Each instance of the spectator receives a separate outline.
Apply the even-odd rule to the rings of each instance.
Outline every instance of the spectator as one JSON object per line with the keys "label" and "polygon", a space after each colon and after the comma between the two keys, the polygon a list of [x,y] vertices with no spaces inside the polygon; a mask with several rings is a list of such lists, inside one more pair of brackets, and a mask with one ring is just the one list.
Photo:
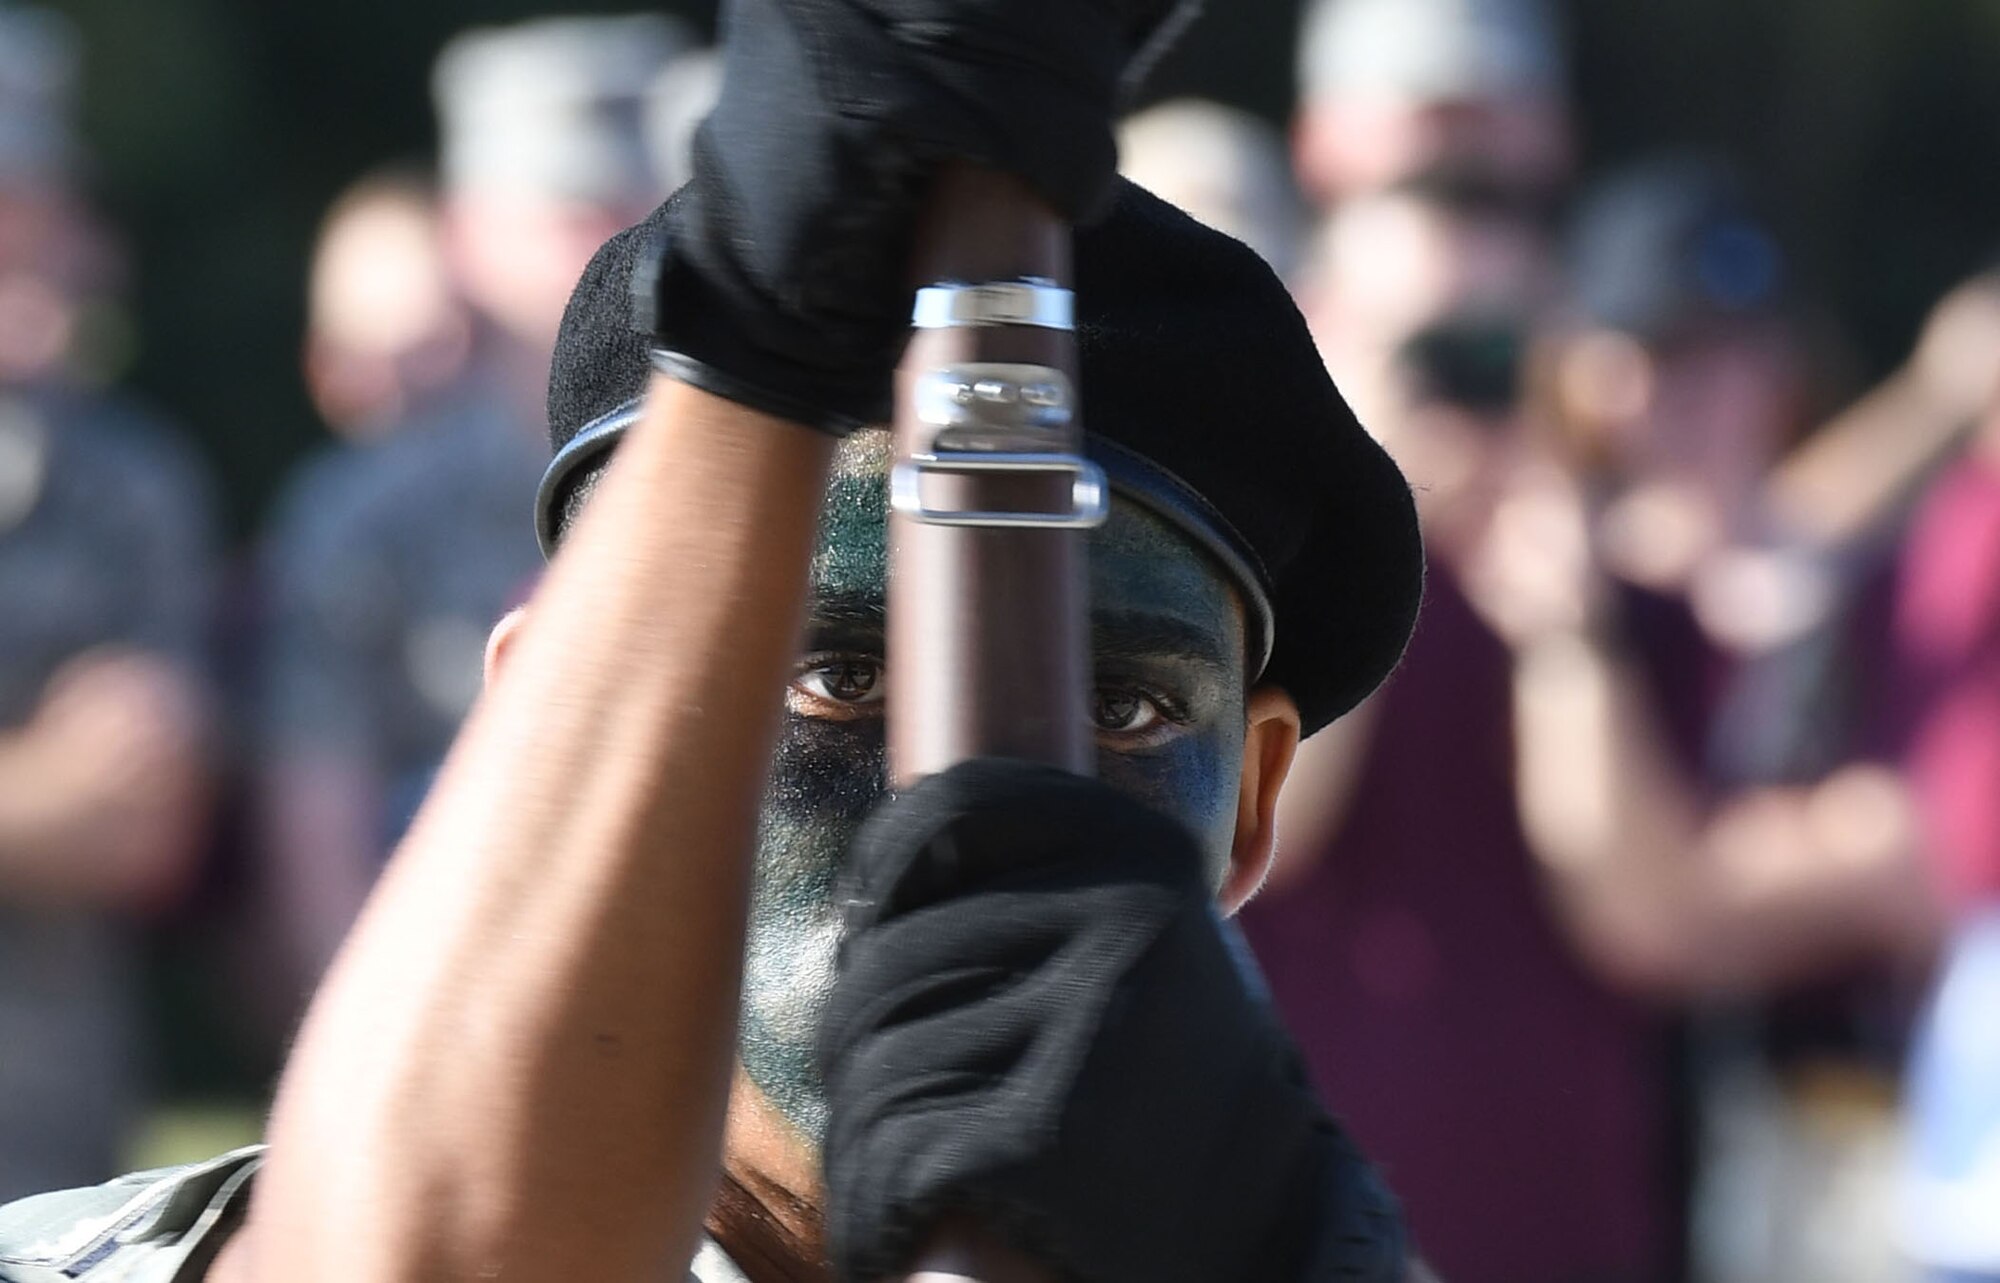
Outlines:
{"label": "spectator", "polygon": [[1313,0],[1307,9],[1297,55],[1300,102],[1294,130],[1294,163],[1302,189],[1321,208],[1429,173],[1467,174],[1533,200],[1557,193],[1569,176],[1572,154],[1565,48],[1556,19],[1544,0]]}
{"label": "spectator", "polygon": [[678,55],[663,68],[649,89],[645,121],[647,143],[657,169],[659,185],[663,191],[675,191],[691,177],[693,136],[701,121],[708,115],[720,90],[722,71],[720,57],[714,49],[699,48]]}
{"label": "spectator", "polygon": [[463,34],[438,58],[435,87],[441,125],[444,241],[454,280],[472,310],[473,346],[464,377],[436,405],[377,446],[339,448],[305,468],[282,502],[265,553],[269,622],[263,704],[264,806],[279,912],[297,949],[301,984],[316,978],[420,797],[479,685],[483,642],[491,624],[528,586],[541,558],[521,514],[529,510],[544,459],[543,378],[567,293],[600,242],[644,212],[659,195],[641,126],[647,88],[681,43],[677,28],[654,16],[550,20]]}
{"label": "spectator", "polygon": [[68,25],[47,11],[0,10],[0,596],[8,605],[0,624],[0,1199],[116,1171],[146,1091],[134,952],[136,921],[170,904],[191,879],[204,839],[208,782],[203,654],[211,564],[206,486],[186,450],[148,414],[85,388],[76,377],[76,314],[112,259],[75,185],[80,156],[70,123],[78,51]]}
{"label": "spectator", "polygon": [[411,421],[463,372],[471,341],[471,322],[448,271],[436,195],[428,180],[418,173],[386,170],[363,177],[338,196],[323,221],[310,270],[307,327],[303,363],[308,390],[324,423],[342,438],[365,441]]}
{"label": "spectator", "polygon": [[[1697,578],[1723,549],[1756,537],[1760,491],[1773,464],[1809,422],[1808,362],[1787,304],[1787,264],[1777,236],[1729,170],[1698,158],[1671,158],[1635,166],[1599,184],[1586,197],[1572,240],[1571,273],[1584,324],[1561,340],[1555,375],[1558,415],[1578,456],[1613,490],[1599,535],[1618,577],[1664,595],[1698,594]],[[1719,627],[1742,626],[1716,617]]]}
{"label": "spectator", "polygon": [[1415,182],[1355,199],[1333,214],[1301,293],[1338,379],[1414,484],[1431,565],[1424,616],[1401,669],[1372,701],[1301,751],[1280,817],[1280,861],[1269,888],[1242,916],[1247,936],[1323,1091],[1396,1181],[1416,1238],[1441,1277],[1472,1283],[1570,1279],[1653,1280],[1671,1234],[1662,1179],[1664,1077],[1658,1023],[1591,973],[1553,913],[1513,793],[1509,648],[1473,607],[1463,586],[1504,481],[1528,442],[1520,369],[1531,324],[1553,295],[1548,240],[1513,199],[1481,183]]}
{"label": "spectator", "polygon": [[1254,249],[1286,280],[1294,275],[1305,231],[1303,206],[1291,176],[1282,137],[1266,122],[1238,109],[1192,98],[1160,104],[1125,119],[1119,130],[1120,171],[1135,182]]}
{"label": "spectator", "polygon": [[1396,412],[1406,399],[1400,357],[1408,341],[1447,317],[1502,316],[1528,328],[1558,297],[1555,251],[1540,218],[1504,191],[1477,180],[1429,176],[1351,199],[1323,221],[1294,291],[1330,369],[1363,421],[1378,431],[1394,431],[1400,420]]}
{"label": "spectator", "polygon": [[[1784,431],[1766,417],[1794,376],[1760,309],[1733,332],[1688,309],[1653,308],[1660,347],[1624,338],[1658,369],[1621,408],[1620,432],[1556,437],[1534,412],[1530,331],[1546,307],[1548,272],[1539,229],[1504,200],[1468,200],[1463,185],[1415,184],[1361,199],[1336,212],[1305,294],[1336,360],[1371,387],[1371,423],[1414,481],[1432,565],[1426,614],[1401,671],[1345,732],[1302,753],[1280,826],[1289,839],[1270,894],[1246,914],[1246,929],[1326,1091],[1398,1180],[1418,1236],[1445,1278],[1671,1278],[1679,1252],[1681,1192],[1668,1000],[1760,988],[1922,937],[1926,913],[1909,875],[1914,840],[1895,786],[1879,769],[1855,768],[1808,788],[1712,797],[1702,784],[1704,738],[1730,659],[1707,641],[1671,585],[1657,590],[1681,619],[1605,574],[1598,539],[1604,507],[1649,484],[1688,488],[1709,529],[1731,535]],[[1619,258],[1630,272],[1666,255],[1652,279],[1684,285],[1677,232]],[[1701,341],[1756,335],[1751,353],[1707,353]],[[1452,1140],[1482,1135],[1476,1155]]]}
{"label": "spectator", "polygon": [[[1863,563],[1841,566],[1774,540],[1765,516],[1770,470],[1810,412],[1807,349],[1779,238],[1728,170],[1672,158],[1615,175],[1584,202],[1573,263],[1586,326],[1555,341],[1549,383],[1575,481],[1528,481],[1501,503],[1476,592],[1515,647],[1522,812],[1572,934],[1603,975],[1641,991],[1700,1002],[1679,1030],[1689,1077],[1684,1132],[1703,1270],[1715,1278],[1873,1279],[1889,1260],[1884,1207],[1898,1021],[1892,964],[1923,957],[1935,917],[1916,864],[1921,846],[1901,784],[1871,751],[1867,705],[1882,693],[1868,638],[1877,623]],[[1575,568],[1564,624],[1521,624],[1554,563]]]}

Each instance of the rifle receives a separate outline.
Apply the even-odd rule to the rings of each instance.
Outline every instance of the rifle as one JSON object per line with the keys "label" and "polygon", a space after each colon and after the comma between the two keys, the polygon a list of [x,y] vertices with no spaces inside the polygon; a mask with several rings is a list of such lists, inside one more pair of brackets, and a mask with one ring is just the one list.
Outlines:
{"label": "rifle", "polygon": [[[973,756],[1007,756],[1092,774],[1095,749],[1086,714],[1090,682],[1085,533],[1109,512],[1103,472],[1083,458],[1070,304],[1070,229],[1016,180],[961,167],[942,176],[916,247],[917,327],[898,376],[895,465],[892,469],[887,654],[893,685],[887,709],[891,786],[900,789]],[[966,1220],[943,1224],[918,1259],[906,1283],[1047,1283],[1053,1276]]]}

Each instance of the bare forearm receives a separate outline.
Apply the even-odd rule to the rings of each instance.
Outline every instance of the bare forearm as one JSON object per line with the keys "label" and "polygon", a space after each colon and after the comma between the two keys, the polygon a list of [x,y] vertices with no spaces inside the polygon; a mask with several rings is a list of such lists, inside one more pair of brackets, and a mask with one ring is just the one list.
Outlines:
{"label": "bare forearm", "polygon": [[1775,469],[1766,489],[1766,503],[1782,531],[1798,539],[1828,548],[1874,534],[1906,502],[1932,468],[1949,457],[1992,400],[2000,348],[2000,279],[1990,272],[1962,283],[1937,304],[1924,326],[1910,360],[1874,390],[1817,432]]}
{"label": "bare forearm", "polygon": [[802,606],[805,575],[830,448],[828,440],[667,381],[656,381],[649,410],[540,589],[517,650],[468,723],[436,789],[336,963],[286,1072],[272,1126],[273,1151],[236,1265],[260,1279],[562,1279],[587,1260],[593,1277],[650,1279],[690,1252],[711,1189],[732,1058],[743,925],[756,812]]}
{"label": "bare forearm", "polygon": [[1601,971],[1624,983],[1654,989],[1681,970],[1686,956],[1689,886],[1683,856],[1693,843],[1697,822],[1694,807],[1639,706],[1639,694],[1613,657],[1583,633],[1561,633],[1528,643],[1517,656],[1515,679],[1516,781],[1524,832],[1543,869],[1553,904],[1578,946]]}
{"label": "bare forearm", "polygon": [[0,901],[51,909],[156,910],[171,901],[188,883],[198,861],[207,813],[208,787],[199,699],[194,684],[165,662],[133,653],[79,661],[59,679],[59,688],[30,723],[0,736]]}
{"label": "bare forearm", "polygon": [[71,808],[53,796],[47,754],[38,752],[32,741],[33,727],[0,735],[0,900],[34,903],[61,903],[81,900],[91,880],[90,862],[74,859],[77,843],[71,833]]}
{"label": "bare forearm", "polygon": [[1758,790],[1732,800],[1707,821],[1693,855],[1704,892],[1706,929],[1700,956],[1707,961],[1710,988],[1781,984],[1863,956],[1922,958],[1934,942],[1939,916],[1921,865],[1917,826],[1902,783],[1885,767],[1850,766],[1815,784]]}
{"label": "bare forearm", "polygon": [[1819,547],[1836,547],[1865,536],[1880,526],[1920,485],[1925,475],[1961,441],[1972,425],[1975,406],[1959,405],[1933,391],[1912,370],[1905,368],[1815,434],[1775,469],[1764,496],[1770,513],[1785,533]]}
{"label": "bare forearm", "polygon": [[1571,636],[1525,655],[1518,669],[1516,699],[1521,805],[1526,830],[1548,876],[1556,903],[1578,944],[1609,977],[1670,998],[1770,986],[1866,951],[1921,947],[1927,901],[1914,856],[1914,830],[1897,786],[1880,772],[1849,770],[1815,787],[1774,788],[1744,793],[1717,807],[1702,808],[1667,755],[1636,678],[1613,654],[1584,638]]}

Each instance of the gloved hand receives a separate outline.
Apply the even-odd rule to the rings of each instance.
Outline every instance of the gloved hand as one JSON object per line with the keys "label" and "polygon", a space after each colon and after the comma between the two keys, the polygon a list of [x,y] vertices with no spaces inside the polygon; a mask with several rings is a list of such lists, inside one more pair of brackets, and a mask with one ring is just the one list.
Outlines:
{"label": "gloved hand", "polygon": [[1068,219],[1087,220],[1107,203],[1116,166],[1112,129],[1125,75],[1180,28],[1186,0],[726,0],[722,13],[723,84],[716,107],[695,135],[692,181],[671,203],[654,304],[654,335],[666,366],[680,378],[751,406],[836,433],[888,419],[893,371],[908,333],[912,285],[908,276],[913,230],[930,181],[947,162],[970,162],[1021,178]]}
{"label": "gloved hand", "polygon": [[886,804],[858,834],[844,879],[846,926],[838,981],[822,1024],[821,1053],[831,1113],[824,1151],[831,1249],[845,1279],[858,1283],[905,1269],[941,1215],[963,1211],[1083,1283],[1280,1283],[1401,1279],[1404,1243],[1396,1203],[1307,1088],[1296,1052],[1265,1004],[1250,993],[1223,937],[1192,841],[1177,824],[1105,786],[1045,767],[995,760],[962,764]]}

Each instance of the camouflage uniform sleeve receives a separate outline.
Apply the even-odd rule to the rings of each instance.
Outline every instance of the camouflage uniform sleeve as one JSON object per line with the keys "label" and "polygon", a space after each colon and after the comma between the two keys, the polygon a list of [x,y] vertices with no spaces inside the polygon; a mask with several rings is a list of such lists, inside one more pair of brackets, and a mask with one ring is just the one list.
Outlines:
{"label": "camouflage uniform sleeve", "polygon": [[251,1146],[200,1164],[131,1174],[98,1186],[35,1195],[0,1208],[0,1283],[197,1283],[227,1238],[241,1222],[254,1174],[263,1159],[263,1146]]}
{"label": "camouflage uniform sleeve", "polygon": [[[35,1195],[0,1207],[0,1283],[199,1283],[225,1242],[242,1222],[254,1177],[267,1147],[255,1144],[198,1164],[134,1173],[97,1186]],[[748,1283],[747,1276],[716,1242],[705,1237],[686,1274],[686,1283]]]}

